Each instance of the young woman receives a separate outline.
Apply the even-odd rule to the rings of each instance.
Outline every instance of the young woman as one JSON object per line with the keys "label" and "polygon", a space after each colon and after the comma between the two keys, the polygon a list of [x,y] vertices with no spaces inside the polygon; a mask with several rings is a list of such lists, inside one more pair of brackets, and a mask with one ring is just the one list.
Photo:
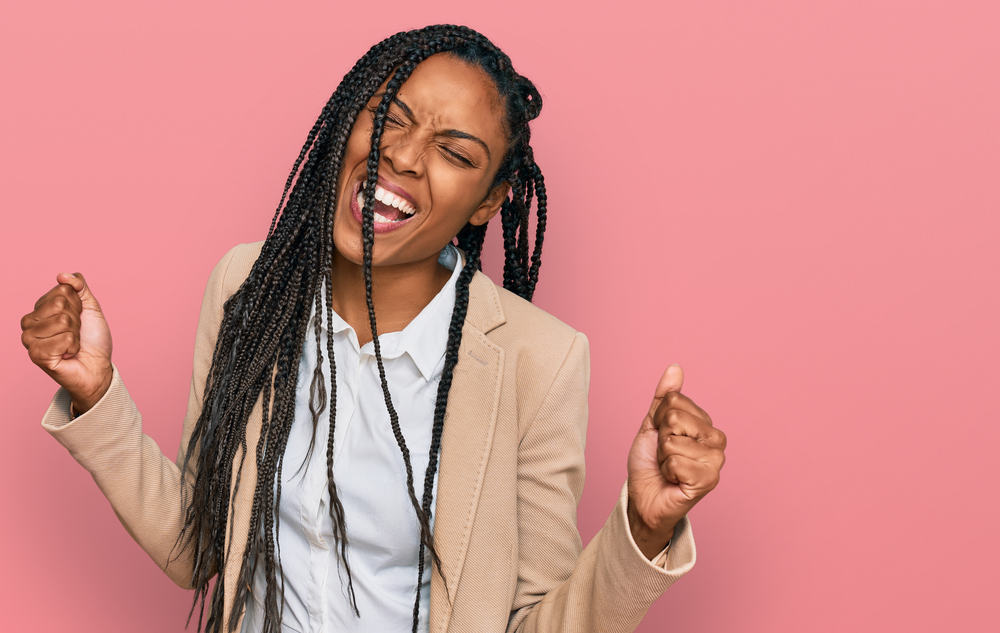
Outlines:
{"label": "young woman", "polygon": [[[576,526],[576,509],[583,487],[589,365],[588,338],[530,303],[538,278],[547,204],[544,182],[530,145],[529,125],[543,105],[536,89],[487,38],[467,27],[438,25],[394,35],[372,47],[344,77],[307,137],[265,240],[233,246],[209,275],[198,324],[190,396],[177,460],[167,458],[150,437],[111,357],[111,334],[82,274],[62,274],[21,323],[30,358],[60,385],[41,424],[92,474],[130,534],[177,584],[194,590],[201,631],[210,580],[218,573],[204,627],[208,631],[633,631],[654,600],[695,563],[695,548],[687,511],[718,483],[726,437],[695,402],[682,394],[679,366],[664,371],[628,456],[628,475],[611,516],[584,550]],[[480,255],[488,221],[500,212],[506,253],[502,288],[481,272]],[[528,249],[528,222],[533,200],[537,203],[534,245]]]}

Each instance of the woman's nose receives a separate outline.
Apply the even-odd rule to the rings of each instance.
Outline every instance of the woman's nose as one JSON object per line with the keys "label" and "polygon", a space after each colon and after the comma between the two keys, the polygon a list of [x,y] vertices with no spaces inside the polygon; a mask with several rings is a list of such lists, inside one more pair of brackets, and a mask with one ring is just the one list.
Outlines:
{"label": "woman's nose", "polygon": [[411,134],[400,135],[395,138],[382,149],[382,155],[396,172],[414,175],[420,175],[422,168],[422,147],[418,139]]}

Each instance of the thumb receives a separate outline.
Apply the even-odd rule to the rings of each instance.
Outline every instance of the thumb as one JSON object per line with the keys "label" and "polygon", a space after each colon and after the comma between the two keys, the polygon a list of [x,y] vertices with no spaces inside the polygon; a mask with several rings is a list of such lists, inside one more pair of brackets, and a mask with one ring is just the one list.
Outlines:
{"label": "thumb", "polygon": [[667,367],[660,379],[655,391],[654,398],[661,399],[670,391],[680,391],[683,383],[683,371],[678,363],[673,363]]}
{"label": "thumb", "polygon": [[86,281],[81,273],[78,272],[74,273],[59,273],[57,276],[57,281],[68,284],[77,291],[78,295],[81,300],[83,309],[89,309],[101,312],[100,305],[96,298],[91,291]]}
{"label": "thumb", "polygon": [[643,428],[654,428],[653,417],[660,403],[667,393],[673,391],[680,391],[683,383],[683,372],[679,364],[673,363],[667,367],[661,376],[655,390],[653,398],[647,414],[644,419],[643,424]]}

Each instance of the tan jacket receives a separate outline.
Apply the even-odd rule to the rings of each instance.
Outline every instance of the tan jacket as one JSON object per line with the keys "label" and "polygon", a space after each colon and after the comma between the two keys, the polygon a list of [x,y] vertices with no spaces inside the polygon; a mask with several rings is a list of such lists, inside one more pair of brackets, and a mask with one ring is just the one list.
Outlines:
{"label": "tan jacket", "polygon": [[[618,500],[601,529],[583,549],[576,522],[578,504],[584,487],[584,450],[588,418],[589,344],[585,335],[477,272],[470,284],[469,304],[444,424],[433,537],[448,580],[447,588],[435,567],[431,578],[430,633],[517,632],[572,633],[634,631],[653,602],[695,564],[695,546],[689,517],[679,522],[668,549],[650,562],[632,540],[626,517],[627,482],[623,480]],[[178,458],[172,461],[142,429],[142,418],[115,365],[111,388],[94,407],[72,421],[69,416],[70,395],[60,386],[40,423],[91,473],[127,531],[176,584],[189,589],[192,572],[190,549],[168,563],[167,558],[182,524],[180,462],[201,408],[202,393],[221,321],[223,301],[237,290],[260,253],[263,241],[235,245],[219,260],[208,279],[197,327],[191,387]],[[232,611],[234,588],[249,529],[250,502],[256,482],[255,450],[260,432],[262,403],[259,397],[247,423],[246,458],[238,493],[232,500],[226,547],[231,549],[223,570],[225,617]]]}

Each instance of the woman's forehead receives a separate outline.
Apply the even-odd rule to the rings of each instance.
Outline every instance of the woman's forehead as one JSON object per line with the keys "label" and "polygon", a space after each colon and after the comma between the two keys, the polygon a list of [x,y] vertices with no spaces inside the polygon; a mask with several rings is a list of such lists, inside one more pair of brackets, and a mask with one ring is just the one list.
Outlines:
{"label": "woman's forehead", "polygon": [[[397,92],[397,99],[405,104],[422,125],[428,118],[435,127],[461,129],[477,135],[484,134],[497,141],[501,139],[505,113],[495,85],[483,69],[446,53],[440,53],[431,56],[419,63]],[[374,104],[380,99],[389,80],[385,80],[373,97]],[[467,128],[475,126],[476,132]]]}

